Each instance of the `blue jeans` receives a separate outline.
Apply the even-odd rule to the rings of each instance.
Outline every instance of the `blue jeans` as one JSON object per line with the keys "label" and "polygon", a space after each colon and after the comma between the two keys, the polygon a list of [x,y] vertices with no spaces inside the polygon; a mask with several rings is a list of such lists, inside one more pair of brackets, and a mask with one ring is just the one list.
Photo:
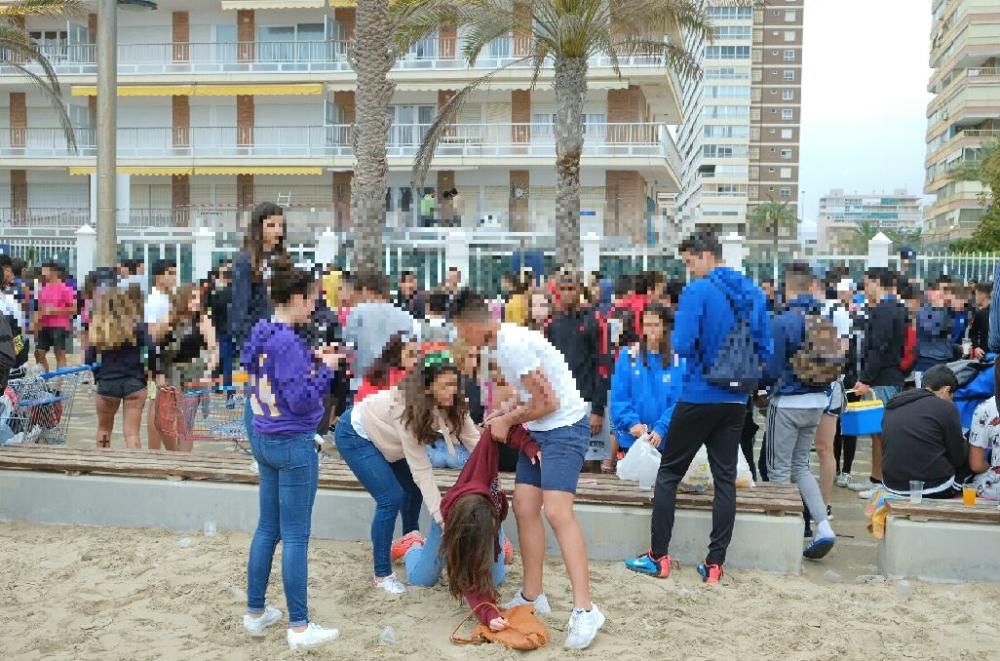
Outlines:
{"label": "blue jeans", "polygon": [[[427,587],[433,587],[438,582],[444,567],[444,559],[441,554],[442,534],[442,529],[436,522],[432,522],[431,529],[423,547],[413,547],[406,553],[405,560],[407,575],[407,582],[412,585]],[[499,533],[499,542],[501,551],[493,566],[493,579],[496,586],[501,585],[506,576],[506,569],[503,550],[505,538],[502,526]]]}
{"label": "blue jeans", "polygon": [[233,361],[234,357],[234,345],[231,336],[227,335],[220,335],[217,340],[219,349],[219,367],[223,382],[223,386],[227,388],[232,386]]}
{"label": "blue jeans", "polygon": [[444,468],[460,470],[464,467],[468,460],[470,455],[469,451],[462,445],[456,447],[454,456],[449,453],[447,443],[440,437],[435,443],[427,447],[428,458],[434,468]]}
{"label": "blue jeans", "polygon": [[313,440],[313,433],[292,437],[253,434],[250,439],[254,455],[259,465],[259,520],[250,548],[248,564],[248,611],[252,614],[264,613],[266,592],[276,545],[280,539],[283,545],[282,562],[282,577],[289,618],[289,627],[304,626],[308,623],[307,594],[307,558],[312,513],[318,481],[318,457]]}
{"label": "blue jeans", "polygon": [[335,441],[338,451],[353,473],[376,502],[376,509],[371,526],[375,577],[381,578],[392,574],[390,552],[397,514],[402,513],[404,534],[418,530],[422,496],[412,477],[409,467],[405,460],[389,463],[372,442],[363,438],[355,431],[351,422],[352,409],[348,409],[339,419],[335,433]]}

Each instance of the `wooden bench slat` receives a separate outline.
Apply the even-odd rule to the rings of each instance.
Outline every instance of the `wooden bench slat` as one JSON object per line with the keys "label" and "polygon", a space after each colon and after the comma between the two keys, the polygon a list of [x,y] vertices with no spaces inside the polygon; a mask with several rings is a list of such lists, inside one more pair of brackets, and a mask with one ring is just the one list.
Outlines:
{"label": "wooden bench slat", "polygon": [[1000,523],[1000,511],[995,503],[979,503],[972,507],[965,506],[960,499],[945,501],[925,501],[919,504],[911,503],[907,501],[889,501],[889,515],[898,516],[907,516],[912,518],[943,521]]}

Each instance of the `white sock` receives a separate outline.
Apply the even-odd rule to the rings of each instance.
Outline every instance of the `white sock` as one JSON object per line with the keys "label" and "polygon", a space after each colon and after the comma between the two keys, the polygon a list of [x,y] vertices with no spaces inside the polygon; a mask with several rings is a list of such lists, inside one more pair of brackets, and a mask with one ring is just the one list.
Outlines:
{"label": "white sock", "polygon": [[817,527],[818,533],[817,537],[822,538],[835,538],[835,534],[828,520],[824,520],[819,522]]}

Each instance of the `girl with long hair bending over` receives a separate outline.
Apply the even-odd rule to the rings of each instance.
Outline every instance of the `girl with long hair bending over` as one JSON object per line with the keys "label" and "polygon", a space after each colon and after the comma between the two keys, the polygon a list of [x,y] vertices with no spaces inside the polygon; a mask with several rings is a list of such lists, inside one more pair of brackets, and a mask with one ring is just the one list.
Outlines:
{"label": "girl with long hair bending over", "polygon": [[[392,558],[400,559],[413,544],[423,544],[418,521],[421,501],[425,502],[433,520],[441,525],[441,495],[435,482],[427,449],[442,434],[451,453],[459,442],[472,451],[480,435],[468,414],[465,399],[459,392],[459,373],[448,352],[443,351],[425,355],[397,387],[371,394],[341,416],[334,435],[337,449],[354,474],[377,503],[371,528],[375,587],[392,594],[402,594],[407,590],[392,571]],[[402,511],[404,537],[394,546],[392,540],[397,515]]]}
{"label": "girl with long hair bending over", "polygon": [[296,333],[294,327],[308,322],[316,301],[314,276],[310,272],[294,268],[286,258],[273,263],[270,290],[275,309],[273,321],[261,320],[254,327],[243,354],[243,366],[249,375],[253,433],[250,437],[253,454],[259,465],[259,521],[251,544],[248,563],[248,608],[243,627],[252,635],[263,635],[264,629],[278,621],[282,615],[280,611],[264,604],[276,544],[282,542],[282,576],[289,617],[287,641],[291,649],[315,646],[336,639],[340,631],[322,627],[309,620],[307,605],[307,558],[313,508],[317,486],[319,459],[313,436],[323,412],[322,397],[328,390],[340,357],[327,347],[313,351]]}

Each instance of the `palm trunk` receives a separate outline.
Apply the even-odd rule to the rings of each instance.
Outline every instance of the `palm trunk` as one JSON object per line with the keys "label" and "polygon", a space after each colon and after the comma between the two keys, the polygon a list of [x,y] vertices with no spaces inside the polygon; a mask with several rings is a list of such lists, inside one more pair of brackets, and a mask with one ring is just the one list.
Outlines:
{"label": "palm trunk", "polygon": [[355,97],[355,120],[352,130],[352,142],[355,164],[351,185],[351,220],[354,238],[352,264],[354,269],[383,270],[382,232],[385,225],[385,196],[388,185],[386,147],[389,124],[386,112],[395,85],[387,79],[393,63],[391,52],[391,30],[388,18],[389,0],[357,0],[356,23],[350,60],[357,77]]}
{"label": "palm trunk", "polygon": [[557,183],[556,204],[556,262],[558,267],[578,272],[582,260],[580,234],[580,161],[584,138],[583,134],[582,111],[587,88],[586,78],[587,68],[587,58],[560,58],[555,61],[554,85],[557,107],[555,126]]}

